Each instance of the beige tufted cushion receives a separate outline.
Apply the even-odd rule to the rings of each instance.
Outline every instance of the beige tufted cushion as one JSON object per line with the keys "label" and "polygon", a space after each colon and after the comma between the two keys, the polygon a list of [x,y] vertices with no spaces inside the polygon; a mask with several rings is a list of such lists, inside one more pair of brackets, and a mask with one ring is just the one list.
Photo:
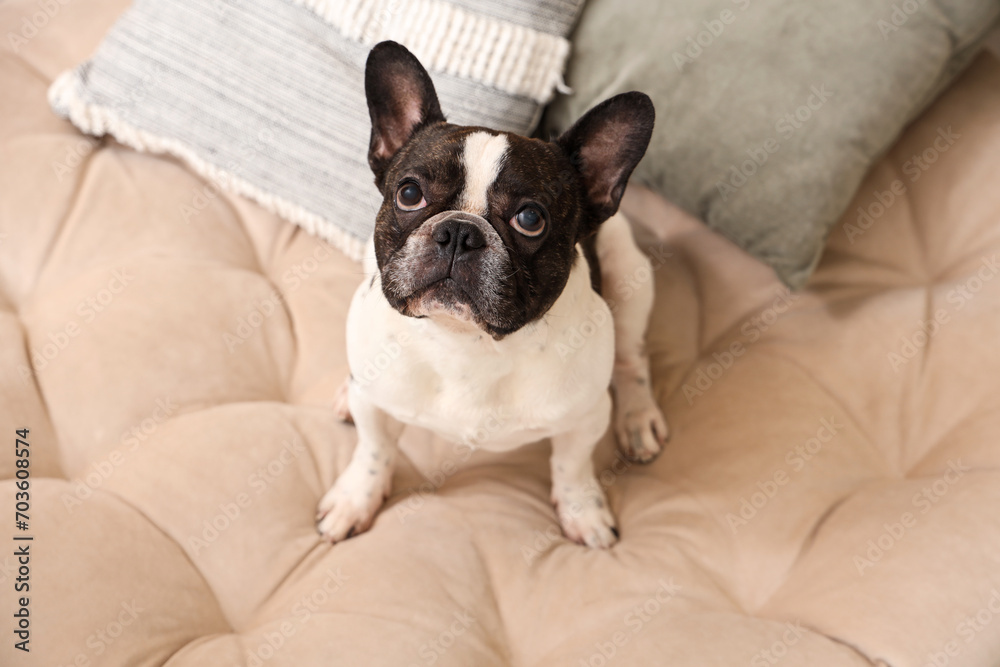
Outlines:
{"label": "beige tufted cushion", "polygon": [[[548,502],[547,446],[542,444],[504,456],[465,455],[418,432],[408,432],[394,494],[370,533],[332,548],[314,533],[315,502],[347,462],[355,435],[325,408],[345,371],[343,320],[360,268],[326,246],[241,199],[217,195],[176,163],[103,143],[94,148],[48,111],[44,93],[52,75],[88,55],[125,0],[68,3],[15,55],[5,37],[0,55],[0,385],[0,509],[12,520],[13,429],[28,425],[32,446],[32,653],[27,657],[12,649],[12,542],[0,549],[0,665],[428,665],[689,665],[693,667],[745,665],[996,665],[1000,656],[1000,443],[1000,351],[1000,283],[991,264],[1000,252],[1000,64],[985,56],[915,124],[866,179],[846,220],[851,224],[899,179],[906,188],[860,235],[838,226],[808,290],[789,298],[768,269],[649,193],[631,191],[627,210],[647,231],[658,292],[650,343],[659,391],[675,433],[666,453],[650,467],[622,466],[606,439],[597,457],[622,527],[622,542],[609,552],[589,551],[563,540]],[[905,164],[949,129],[959,137],[912,183]],[[0,35],[17,30],[36,3],[12,0],[0,5]],[[916,332],[940,310],[945,315],[928,342]],[[180,205],[197,205],[201,212],[185,225]]]}

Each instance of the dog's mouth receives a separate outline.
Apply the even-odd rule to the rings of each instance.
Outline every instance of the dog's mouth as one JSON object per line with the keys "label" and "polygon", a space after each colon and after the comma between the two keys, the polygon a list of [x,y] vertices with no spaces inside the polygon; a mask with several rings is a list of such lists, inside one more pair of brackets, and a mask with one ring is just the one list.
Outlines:
{"label": "dog's mouth", "polygon": [[421,287],[405,297],[388,298],[390,304],[403,315],[418,318],[431,318],[449,326],[456,326],[461,329],[473,327],[488,334],[494,339],[499,340],[517,330],[519,326],[513,326],[500,313],[484,310],[481,299],[477,299],[460,281],[451,276],[447,276]]}
{"label": "dog's mouth", "polygon": [[406,298],[406,307],[417,316],[427,316],[439,313],[453,316],[457,319],[474,320],[475,302],[466,291],[453,277],[449,275],[420,289],[415,293]]}

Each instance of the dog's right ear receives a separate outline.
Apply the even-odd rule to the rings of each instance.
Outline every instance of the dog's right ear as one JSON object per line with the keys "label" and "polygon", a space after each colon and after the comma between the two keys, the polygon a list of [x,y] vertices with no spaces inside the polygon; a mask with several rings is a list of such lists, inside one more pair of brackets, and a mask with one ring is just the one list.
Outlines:
{"label": "dog's right ear", "polygon": [[[600,224],[616,212],[631,174],[643,156],[651,139],[655,117],[654,107],[649,97],[643,93],[634,91],[617,95],[593,107],[556,141],[569,157],[580,173],[587,196]],[[582,229],[584,237],[597,228]]]}
{"label": "dog's right ear", "polygon": [[382,187],[386,170],[393,157],[418,129],[429,124],[445,120],[430,76],[415,56],[403,46],[393,41],[383,41],[376,45],[369,54],[366,65],[365,80],[365,90],[372,126],[368,160],[378,186]]}

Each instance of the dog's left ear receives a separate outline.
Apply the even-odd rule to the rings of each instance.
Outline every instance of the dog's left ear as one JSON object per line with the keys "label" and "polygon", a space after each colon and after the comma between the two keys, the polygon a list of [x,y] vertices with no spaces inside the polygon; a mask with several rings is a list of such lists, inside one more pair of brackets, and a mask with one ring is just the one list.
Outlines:
{"label": "dog's left ear", "polygon": [[415,56],[402,45],[391,41],[383,41],[373,47],[366,62],[365,89],[372,126],[368,160],[377,184],[381,189],[386,170],[392,158],[417,130],[428,124],[445,120],[430,76]]}
{"label": "dog's left ear", "polygon": [[[590,203],[597,217],[596,223],[603,222],[617,211],[630,175],[643,156],[651,138],[655,115],[653,104],[648,96],[640,92],[628,92],[613,97],[592,108],[555,141],[569,157],[580,174]],[[597,228],[581,230],[584,236]]]}

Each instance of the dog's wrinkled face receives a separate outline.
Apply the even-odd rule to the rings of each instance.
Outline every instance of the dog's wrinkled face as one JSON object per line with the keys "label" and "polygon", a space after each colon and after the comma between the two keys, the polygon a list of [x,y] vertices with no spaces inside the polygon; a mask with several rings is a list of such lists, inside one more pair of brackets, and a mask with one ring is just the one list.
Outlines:
{"label": "dog's wrinkled face", "polygon": [[640,93],[626,93],[597,106],[554,143],[477,127],[455,126],[444,121],[430,77],[410,52],[394,42],[382,42],[371,51],[366,70],[366,91],[372,123],[369,161],[384,199],[377,217],[374,240],[383,293],[390,304],[405,316],[463,319],[499,339],[544,315],[562,292],[577,256],[575,244],[592,234],[616,210],[630,174],[644,152],[652,130],[653,112],[648,98]]}
{"label": "dog's wrinkled face", "polygon": [[573,263],[583,212],[580,184],[569,159],[552,144],[479,128],[458,127],[441,121],[420,131],[405,145],[386,173],[383,187],[385,199],[376,222],[375,244],[385,297],[402,313],[414,316],[448,315],[472,321],[495,337],[507,335],[542,315],[562,292]]}

